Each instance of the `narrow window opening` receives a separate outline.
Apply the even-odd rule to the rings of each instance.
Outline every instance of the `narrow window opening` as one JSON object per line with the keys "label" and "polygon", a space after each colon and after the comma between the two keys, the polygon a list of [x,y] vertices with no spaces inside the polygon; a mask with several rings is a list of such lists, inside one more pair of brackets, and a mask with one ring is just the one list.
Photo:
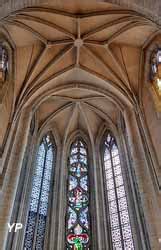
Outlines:
{"label": "narrow window opening", "polygon": [[24,243],[24,249],[28,250],[31,249],[39,249],[39,250],[43,249],[45,236],[46,224],[47,217],[48,211],[49,198],[50,188],[52,180],[52,174],[55,161],[56,151],[56,147],[51,134],[50,133],[44,136],[40,144],[37,155],[36,162],[35,170],[33,178],[29,209],[27,224]]}
{"label": "narrow window opening", "polygon": [[70,249],[75,250],[80,249],[84,250],[89,249],[90,241],[90,232],[89,209],[89,186],[88,169],[87,148],[85,144],[81,139],[77,139],[72,145],[70,151],[69,161],[68,168],[68,174],[67,197],[67,204],[66,227],[66,249],[68,250]]}
{"label": "narrow window opening", "polygon": [[109,216],[110,226],[110,232],[111,236],[112,246],[114,250],[134,250],[134,245],[131,226],[128,208],[128,206],[125,188],[120,159],[118,148],[116,141],[112,134],[109,132],[106,137],[104,141],[104,174],[105,178],[107,199],[108,207],[108,212],[107,216]]}

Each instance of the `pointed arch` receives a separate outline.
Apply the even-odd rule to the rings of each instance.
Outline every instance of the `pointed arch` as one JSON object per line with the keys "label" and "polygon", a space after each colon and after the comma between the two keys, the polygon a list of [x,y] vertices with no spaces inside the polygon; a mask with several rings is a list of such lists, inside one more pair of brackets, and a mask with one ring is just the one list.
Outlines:
{"label": "pointed arch", "polygon": [[119,149],[117,144],[116,139],[113,134],[110,130],[106,130],[103,139],[103,170],[105,190],[105,196],[107,206],[106,211],[109,223],[110,233],[110,238],[113,249],[134,249],[134,244],[131,225],[128,207],[127,196],[124,183],[124,178],[121,165]]}
{"label": "pointed arch", "polygon": [[36,161],[32,183],[32,187],[30,197],[28,216],[25,235],[24,244],[24,249],[43,249],[46,227],[46,222],[48,214],[49,196],[53,180],[53,174],[55,166],[56,152],[56,146],[54,138],[50,131],[43,136],[39,145],[37,154]]}
{"label": "pointed arch", "polygon": [[89,203],[89,187],[88,164],[88,151],[87,146],[83,139],[78,136],[71,145],[70,150],[68,162],[68,167],[67,196],[67,200],[66,223],[66,245],[67,249],[72,249],[78,245],[82,246],[84,249],[88,249],[90,242],[90,226]]}

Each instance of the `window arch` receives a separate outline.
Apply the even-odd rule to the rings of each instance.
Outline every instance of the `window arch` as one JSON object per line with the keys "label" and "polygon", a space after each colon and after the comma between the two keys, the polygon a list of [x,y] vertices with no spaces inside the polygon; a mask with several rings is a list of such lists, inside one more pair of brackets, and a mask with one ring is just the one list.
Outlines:
{"label": "window arch", "polygon": [[151,79],[154,87],[157,91],[158,95],[159,94],[161,93],[161,50],[160,48],[156,48],[158,49],[155,49],[151,55],[151,63],[150,67],[151,65],[150,73]]}
{"label": "window arch", "polygon": [[110,131],[108,131],[105,137],[103,145],[104,152],[103,157],[104,168],[103,168],[106,190],[106,198],[108,206],[107,207],[107,212],[110,224],[110,231],[112,246],[113,249],[118,250],[130,250],[134,249],[134,245],[129,214],[126,194],[124,182],[120,160],[119,152],[116,140]]}
{"label": "window arch", "polygon": [[36,163],[32,184],[32,188],[30,198],[28,217],[25,236],[24,245],[24,249],[43,249],[44,241],[45,237],[46,223],[48,211],[50,188],[52,182],[52,178],[56,155],[56,146],[51,133],[49,133],[43,137],[39,146],[37,154]]}
{"label": "window arch", "polygon": [[90,239],[90,231],[89,208],[89,187],[88,164],[88,156],[87,149],[86,145],[81,138],[77,138],[70,148],[70,152],[68,164],[68,174],[67,197],[67,203],[66,226],[66,249],[89,249]]}
{"label": "window arch", "polygon": [[5,82],[6,78],[6,74],[8,69],[8,52],[6,48],[6,47],[1,44],[0,45],[0,80],[1,82]]}

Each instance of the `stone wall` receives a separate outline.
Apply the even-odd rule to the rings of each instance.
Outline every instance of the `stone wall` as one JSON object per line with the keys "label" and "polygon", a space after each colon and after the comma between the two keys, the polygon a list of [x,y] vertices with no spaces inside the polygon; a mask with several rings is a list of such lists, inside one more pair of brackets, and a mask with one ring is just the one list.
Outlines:
{"label": "stone wall", "polygon": [[120,5],[121,7],[128,8],[132,9],[146,15],[150,18],[151,17],[156,21],[161,21],[158,19],[160,19],[159,17],[161,13],[161,1],[157,0],[145,0],[147,1],[141,0],[96,0],[99,2],[109,2],[111,3]]}
{"label": "stone wall", "polygon": [[[161,1],[157,0],[145,0],[147,1],[141,0],[93,0],[88,1],[94,3],[98,2],[103,3],[110,3],[118,5],[124,8],[126,8],[134,10],[139,12],[143,14],[157,22],[161,23],[161,18],[159,17],[161,13]],[[47,4],[45,5],[51,4],[57,6],[60,1],[63,3],[61,4],[68,2],[68,0],[60,0],[59,1],[55,0],[0,0],[0,17],[3,17],[16,10],[27,7],[32,6],[34,6],[42,4]],[[79,3],[79,0],[76,1]]]}

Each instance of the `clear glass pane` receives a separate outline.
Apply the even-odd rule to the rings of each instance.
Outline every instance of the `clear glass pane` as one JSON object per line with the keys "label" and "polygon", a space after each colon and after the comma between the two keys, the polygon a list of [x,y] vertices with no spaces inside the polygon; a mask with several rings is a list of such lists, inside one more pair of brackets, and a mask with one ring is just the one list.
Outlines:
{"label": "clear glass pane", "polygon": [[123,230],[123,237],[124,239],[128,239],[132,237],[131,230],[131,228],[129,224],[124,225],[122,228],[123,228],[122,232]]}
{"label": "clear glass pane", "polygon": [[110,202],[109,203],[109,210],[110,214],[114,213],[118,213],[117,204],[115,200]]}
{"label": "clear glass pane", "polygon": [[114,172],[114,174],[115,176],[120,175],[121,175],[121,167],[122,166],[118,165],[117,166],[113,168]]}
{"label": "clear glass pane", "polygon": [[106,172],[106,178],[107,180],[113,178],[113,176],[112,169],[107,169],[109,170],[106,170],[105,174]]}
{"label": "clear glass pane", "polygon": [[116,184],[116,187],[122,186],[123,184],[123,180],[122,175],[118,175],[120,176],[116,176],[115,180]]}
{"label": "clear glass pane", "polygon": [[114,183],[113,178],[109,179],[107,181],[107,190],[114,189]]}
{"label": "clear glass pane", "polygon": [[118,198],[120,198],[124,196],[125,196],[125,191],[124,186],[121,186],[117,188],[116,187],[117,193]]}
{"label": "clear glass pane", "polygon": [[120,162],[119,155],[116,156],[112,158],[113,166],[115,166],[119,164],[120,164]]}
{"label": "clear glass pane", "polygon": [[111,235],[112,233],[112,241],[115,242],[121,241],[121,235],[119,227],[118,229],[116,229],[112,230]]}
{"label": "clear glass pane", "polygon": [[111,214],[110,215],[111,227],[114,228],[118,228],[119,226],[119,220],[117,212],[116,214],[113,213]]}
{"label": "clear glass pane", "polygon": [[123,249],[122,246],[122,242],[120,241],[115,241],[117,242],[113,242],[113,246],[114,250],[122,250]]}
{"label": "clear glass pane", "polygon": [[109,212],[108,214],[110,221],[113,249],[117,250],[126,249],[130,250],[135,248],[134,247],[131,229],[129,216],[127,202],[124,185],[124,182],[121,169],[120,160],[118,149],[116,142],[114,137],[109,133],[106,138],[104,146],[105,146],[104,153],[104,171],[106,183],[107,191],[107,196]]}
{"label": "clear glass pane", "polygon": [[132,238],[124,240],[124,249],[127,250],[134,250],[135,249],[133,243],[133,239]]}
{"label": "clear glass pane", "polygon": [[[53,167],[54,149],[55,145],[52,142],[49,135],[47,135],[47,136],[43,138],[38,150],[36,163],[34,176],[33,177],[33,181],[30,201],[30,205],[27,225],[24,243],[24,247],[26,247],[26,249],[32,249],[33,247],[34,237],[36,236],[35,250],[36,249],[43,249],[44,238],[45,236],[46,219],[48,208],[49,195],[51,182],[52,168]],[[37,228],[36,226],[37,223]]]}
{"label": "clear glass pane", "polygon": [[119,211],[121,211],[127,209],[127,204],[126,197],[124,197],[119,199],[118,198]]}
{"label": "clear glass pane", "polygon": [[110,153],[108,149],[106,147],[104,154],[104,161],[106,161],[110,159]]}
{"label": "clear glass pane", "polygon": [[121,224],[125,224],[129,223],[129,219],[128,210],[122,210],[120,213]]}
{"label": "clear glass pane", "polygon": [[109,202],[116,199],[115,192],[115,190],[113,189],[111,190],[109,190],[108,193],[108,198]]}
{"label": "clear glass pane", "polygon": [[108,161],[107,159],[104,163],[105,167],[106,170],[111,168],[112,167],[110,158]]}

